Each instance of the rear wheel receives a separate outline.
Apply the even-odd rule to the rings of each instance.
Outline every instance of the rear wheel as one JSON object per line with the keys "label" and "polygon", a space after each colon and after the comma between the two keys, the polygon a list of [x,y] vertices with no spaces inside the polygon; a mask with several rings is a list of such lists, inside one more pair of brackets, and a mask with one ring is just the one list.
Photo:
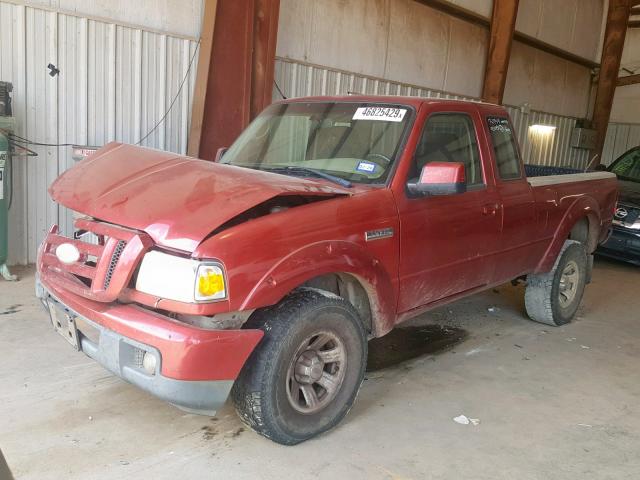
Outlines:
{"label": "rear wheel", "polygon": [[575,315],[581,301],[588,275],[588,258],[584,246],[580,242],[567,240],[560,253],[552,270],[548,273],[531,275],[527,276],[527,285],[525,295],[525,305],[527,313],[532,320],[554,326],[558,326],[570,322]]}
{"label": "rear wheel", "polygon": [[246,328],[261,328],[266,334],[246,363],[232,390],[232,396],[238,413],[244,422],[257,432],[279,443],[289,445],[300,443],[337,425],[347,413],[354,401],[364,376],[367,351],[366,333],[355,309],[345,300],[328,292],[305,288],[292,294],[275,307],[258,312],[247,322]]}

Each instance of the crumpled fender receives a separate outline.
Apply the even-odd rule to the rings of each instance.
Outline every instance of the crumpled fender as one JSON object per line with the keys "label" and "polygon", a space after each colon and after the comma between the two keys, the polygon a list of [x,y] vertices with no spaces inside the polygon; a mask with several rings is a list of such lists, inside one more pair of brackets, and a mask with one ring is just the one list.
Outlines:
{"label": "crumpled fender", "polygon": [[[566,210],[553,236],[553,240],[533,273],[542,273],[550,271],[553,267],[555,261],[571,231],[578,221],[586,217],[589,222],[589,241],[587,247],[588,253],[592,253],[597,246],[598,238],[598,234],[601,224],[601,219],[599,206],[597,201],[589,196],[585,195],[577,198]],[[594,236],[594,229],[598,228]]]}
{"label": "crumpled fender", "polygon": [[253,288],[239,310],[253,309],[275,304],[294,289],[312,278],[328,273],[350,273],[359,280],[368,293],[372,314],[372,324],[377,336],[381,335],[392,329],[394,324],[397,298],[397,287],[382,264],[359,245],[348,241],[321,241],[298,249],[276,263],[260,280]]}

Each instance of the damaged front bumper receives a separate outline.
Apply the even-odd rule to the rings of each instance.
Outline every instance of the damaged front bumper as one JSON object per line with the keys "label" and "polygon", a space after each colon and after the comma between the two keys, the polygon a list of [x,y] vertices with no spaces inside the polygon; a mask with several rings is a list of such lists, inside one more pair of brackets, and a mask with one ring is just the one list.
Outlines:
{"label": "damaged front bumper", "polygon": [[[225,403],[234,381],[248,357],[264,334],[259,330],[210,330],[197,328],[135,305],[128,304],[96,302],[63,290],[57,290],[38,277],[36,281],[36,294],[49,312],[58,311],[69,318],[69,323],[73,325],[73,334],[69,332],[70,343],[119,377],[164,400],[184,410],[194,413],[212,415]],[[154,362],[144,363],[145,355],[151,356]]]}

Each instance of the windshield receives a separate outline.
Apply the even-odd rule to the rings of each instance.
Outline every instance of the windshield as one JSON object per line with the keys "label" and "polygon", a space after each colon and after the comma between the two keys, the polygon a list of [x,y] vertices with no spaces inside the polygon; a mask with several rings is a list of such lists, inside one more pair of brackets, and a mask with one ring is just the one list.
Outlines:
{"label": "windshield", "polygon": [[274,104],[255,119],[223,156],[221,163],[291,175],[314,176],[344,181],[371,184],[384,183],[389,175],[411,116],[410,107],[387,104],[343,103],[326,102]]}
{"label": "windshield", "polygon": [[610,171],[614,173],[622,180],[637,182],[640,182],[640,148],[636,148],[624,154],[610,166]]}

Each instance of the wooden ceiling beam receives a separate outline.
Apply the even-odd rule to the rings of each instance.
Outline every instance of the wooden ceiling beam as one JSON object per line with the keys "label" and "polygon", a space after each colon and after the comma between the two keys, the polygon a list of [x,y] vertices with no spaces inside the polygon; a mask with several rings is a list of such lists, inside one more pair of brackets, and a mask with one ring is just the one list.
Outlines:
{"label": "wooden ceiling beam", "polygon": [[519,0],[494,0],[490,30],[489,45],[485,68],[482,96],[483,101],[498,104],[502,103],[508,70],[518,8]]}
{"label": "wooden ceiling beam", "polygon": [[636,84],[640,83],[640,74],[635,74],[626,76],[620,77],[618,77],[617,82],[617,86],[624,86]]}
{"label": "wooden ceiling beam", "polygon": [[[521,43],[566,60],[591,69],[599,67],[599,64],[590,59],[575,54],[568,51],[545,42],[539,39],[521,32],[515,31],[513,35],[513,39]],[[444,0],[414,0],[419,3],[472,24],[480,26],[490,30],[490,20],[481,15],[448,2]]]}

